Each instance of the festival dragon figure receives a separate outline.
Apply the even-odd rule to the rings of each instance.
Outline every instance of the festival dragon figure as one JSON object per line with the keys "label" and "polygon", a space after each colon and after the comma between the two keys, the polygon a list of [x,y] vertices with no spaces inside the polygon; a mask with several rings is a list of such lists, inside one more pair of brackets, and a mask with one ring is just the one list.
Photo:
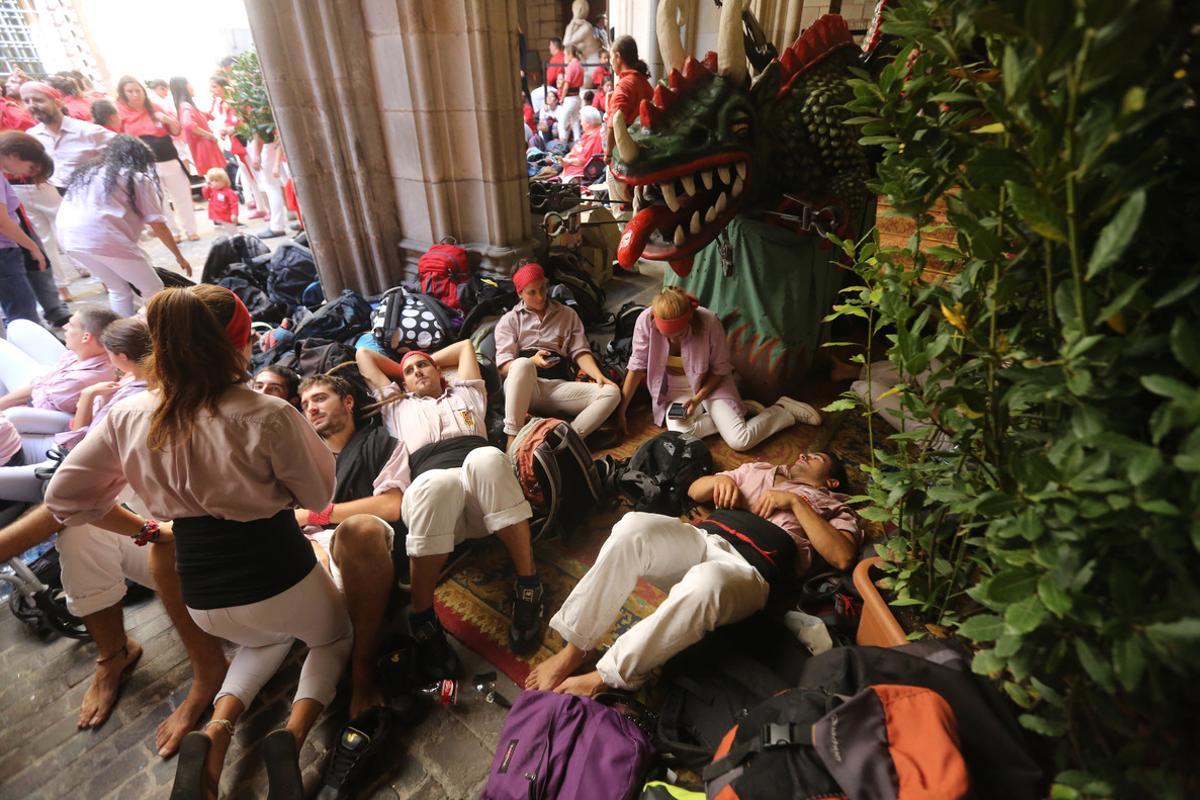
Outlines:
{"label": "festival dragon figure", "polygon": [[861,65],[865,52],[854,42],[845,21],[839,15],[824,15],[778,57],[770,60],[750,82],[743,29],[743,0],[726,0],[722,6],[717,51],[701,59],[684,58],[676,18],[678,0],[663,0],[658,9],[657,30],[664,62],[671,67],[666,86],[657,85],[652,102],[642,101],[638,120],[625,120],[620,112],[614,115],[612,171],[617,199],[632,203],[634,214],[621,239],[617,260],[628,270],[641,257],[665,261],[682,277],[690,272],[694,255],[715,238],[737,213],[756,215],[798,231],[850,233],[867,199],[868,159],[842,105],[852,97],[849,68]]}

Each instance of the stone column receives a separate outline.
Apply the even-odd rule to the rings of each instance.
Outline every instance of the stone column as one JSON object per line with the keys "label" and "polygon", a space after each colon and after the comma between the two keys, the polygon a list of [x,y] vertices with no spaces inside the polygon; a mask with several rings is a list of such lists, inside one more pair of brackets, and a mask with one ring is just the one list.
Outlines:
{"label": "stone column", "polygon": [[345,286],[371,293],[398,284],[430,245],[449,235],[480,256],[483,268],[504,272],[532,250],[523,144],[517,46],[517,0],[247,0],[248,14],[306,224],[326,290],[332,294]]}
{"label": "stone column", "polygon": [[404,263],[396,246],[401,234],[386,144],[377,108],[378,104],[362,10],[356,3],[333,0],[246,0],[247,11],[288,162],[296,183],[299,203],[326,292],[332,295],[347,287],[370,293],[400,282]]}

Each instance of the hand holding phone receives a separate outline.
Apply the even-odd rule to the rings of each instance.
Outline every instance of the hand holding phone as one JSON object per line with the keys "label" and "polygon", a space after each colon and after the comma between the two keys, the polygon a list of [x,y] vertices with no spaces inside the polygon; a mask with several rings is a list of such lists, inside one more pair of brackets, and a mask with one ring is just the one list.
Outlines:
{"label": "hand holding phone", "polygon": [[684,419],[687,415],[687,411],[684,403],[680,402],[671,403],[666,416],[670,419]]}

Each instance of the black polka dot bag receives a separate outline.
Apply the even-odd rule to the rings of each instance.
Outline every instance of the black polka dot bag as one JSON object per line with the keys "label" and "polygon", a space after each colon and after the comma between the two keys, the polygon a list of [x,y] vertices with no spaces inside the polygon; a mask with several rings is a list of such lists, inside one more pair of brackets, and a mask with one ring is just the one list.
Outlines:
{"label": "black polka dot bag", "polygon": [[411,292],[398,285],[384,293],[378,306],[372,314],[372,333],[377,342],[385,349],[397,353],[413,349],[419,349],[431,352],[441,348],[457,340],[462,323],[461,313],[452,311],[435,297],[426,294]]}

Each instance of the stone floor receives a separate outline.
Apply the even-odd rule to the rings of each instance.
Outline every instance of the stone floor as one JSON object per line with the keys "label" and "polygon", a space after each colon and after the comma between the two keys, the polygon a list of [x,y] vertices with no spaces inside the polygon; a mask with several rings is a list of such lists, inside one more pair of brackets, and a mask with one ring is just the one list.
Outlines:
{"label": "stone floor", "polygon": [[[155,728],[185,695],[191,680],[186,655],[157,599],[135,602],[126,609],[126,626],[145,653],[127,681],[113,717],[97,731],[76,731],[77,710],[91,675],[95,653],[92,645],[63,638],[40,638],[5,610],[0,610],[0,756],[0,800],[49,800],[70,798],[137,800],[169,796],[176,761],[159,759],[152,748]],[[393,736],[380,760],[380,777],[361,797],[433,800],[477,797],[487,776],[505,710],[488,703],[465,680],[456,706],[433,706],[419,722]],[[221,797],[257,798],[266,796],[265,776],[258,748],[263,737],[284,722],[303,656],[298,647],[240,722],[223,778]],[[347,716],[343,691],[320,720],[300,754],[306,787],[316,786],[325,758]],[[607,285],[609,306],[615,309],[628,300],[647,301],[661,281],[661,271],[649,265],[644,276],[619,276]],[[73,304],[106,304],[103,286],[93,279],[78,279],[72,285]],[[198,278],[214,233],[204,220],[203,240],[180,245]],[[471,651],[459,647],[468,677],[496,669]],[[157,265],[174,268],[174,259],[157,240],[143,244]],[[518,694],[518,688],[497,670],[496,690],[511,701]]]}

